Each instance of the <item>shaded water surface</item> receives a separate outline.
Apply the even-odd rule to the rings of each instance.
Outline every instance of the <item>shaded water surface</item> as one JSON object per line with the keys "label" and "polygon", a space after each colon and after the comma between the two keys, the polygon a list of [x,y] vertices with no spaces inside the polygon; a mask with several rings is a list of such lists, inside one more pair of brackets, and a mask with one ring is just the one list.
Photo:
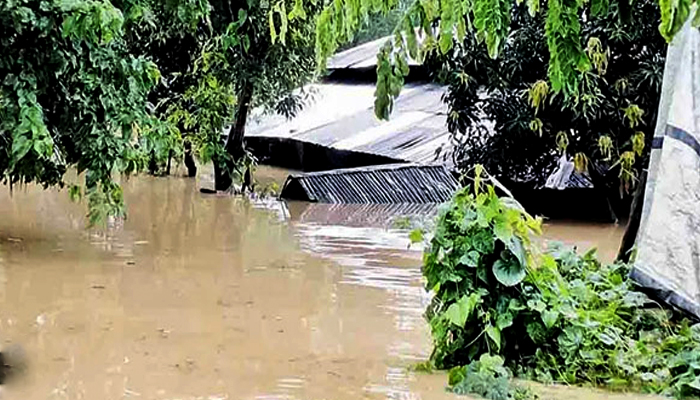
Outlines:
{"label": "shaded water surface", "polygon": [[[28,370],[3,393],[9,399],[348,399],[431,399],[454,398],[444,392],[445,376],[412,374],[406,367],[429,356],[429,334],[421,315],[428,299],[421,287],[420,249],[407,249],[406,231],[387,229],[388,218],[379,215],[431,212],[423,209],[401,210],[346,208],[277,203],[255,204],[242,199],[200,195],[195,180],[141,177],[124,183],[130,218],[122,225],[113,225],[103,232],[84,230],[84,206],[68,202],[67,194],[30,187],[10,192],[0,186],[0,339],[3,345],[20,342],[27,351]],[[608,227],[563,227],[550,229],[556,235],[575,241],[577,232],[585,231],[585,245],[618,240],[622,231]],[[559,397],[555,388],[553,398],[589,398],[590,392],[567,392]]]}

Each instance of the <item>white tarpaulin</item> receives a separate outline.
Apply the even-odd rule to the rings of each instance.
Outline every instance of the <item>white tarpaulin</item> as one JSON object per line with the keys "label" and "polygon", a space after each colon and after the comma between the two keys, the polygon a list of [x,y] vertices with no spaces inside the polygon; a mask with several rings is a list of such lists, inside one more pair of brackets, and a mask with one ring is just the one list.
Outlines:
{"label": "white tarpaulin", "polygon": [[657,124],[655,130],[641,222],[637,240],[638,251],[631,277],[642,286],[653,290],[662,300],[700,317],[700,31],[690,27],[689,21],[669,47],[665,70]]}

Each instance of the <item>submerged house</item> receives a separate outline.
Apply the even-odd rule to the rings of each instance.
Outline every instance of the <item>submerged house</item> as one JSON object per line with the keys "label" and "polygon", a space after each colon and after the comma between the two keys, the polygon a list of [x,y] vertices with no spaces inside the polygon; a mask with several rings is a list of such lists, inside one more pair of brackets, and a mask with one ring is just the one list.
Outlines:
{"label": "submerged house", "polygon": [[386,39],[379,39],[339,53],[328,62],[328,76],[321,83],[310,85],[303,90],[310,96],[308,102],[295,118],[289,120],[279,115],[254,116],[246,128],[246,145],[262,163],[304,172],[289,177],[282,191],[282,198],[327,203],[437,203],[447,201],[459,184],[452,172],[451,145],[449,133],[445,123],[446,106],[441,99],[446,89],[427,80],[427,73],[419,63],[410,60],[411,72],[400,96],[396,101],[389,121],[378,120],[374,112],[374,96],[376,77],[376,54]]}
{"label": "submerged house", "polygon": [[445,88],[427,82],[427,75],[421,66],[413,62],[407,83],[395,104],[389,121],[379,121],[374,114],[375,70],[377,52],[385,39],[380,39],[337,54],[328,63],[329,74],[323,82],[304,88],[310,97],[305,106],[294,119],[288,120],[279,115],[254,117],[246,128],[246,143],[261,162],[300,171],[322,171],[331,169],[406,162],[419,164],[450,163],[449,157],[438,157],[450,153],[450,137],[445,123],[446,107],[442,100]]}
{"label": "submerged house", "polygon": [[[442,100],[447,88],[430,82],[427,69],[414,60],[410,60],[410,73],[388,121],[379,121],[374,112],[377,53],[387,38],[382,38],[336,54],[328,63],[328,75],[322,82],[303,88],[309,98],[303,109],[290,121],[279,115],[254,115],[246,128],[246,144],[262,163],[303,172],[289,176],[280,196],[287,199],[326,203],[426,203],[446,201],[458,187],[454,172],[451,137],[446,124],[447,106]],[[577,218],[604,220],[615,219],[606,197],[594,189],[590,178],[580,174],[572,174],[564,186],[558,189],[534,188],[527,185],[513,185],[516,196],[532,213],[559,218]]]}

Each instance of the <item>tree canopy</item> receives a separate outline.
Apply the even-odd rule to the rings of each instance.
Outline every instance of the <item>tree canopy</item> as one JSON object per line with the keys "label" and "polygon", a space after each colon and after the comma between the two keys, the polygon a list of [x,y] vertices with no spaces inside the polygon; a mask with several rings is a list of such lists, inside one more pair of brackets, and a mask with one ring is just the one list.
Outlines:
{"label": "tree canopy", "polygon": [[574,157],[580,171],[594,162],[602,171],[615,170],[604,183],[613,185],[621,181],[627,188],[636,181],[636,166],[644,163],[653,133],[662,80],[665,55],[665,42],[653,26],[659,15],[658,6],[651,0],[637,0],[628,20],[620,18],[620,7],[613,3],[604,15],[581,23],[581,36],[586,44],[585,51],[594,68],[582,74],[580,97],[549,96],[550,87],[547,81],[547,47],[542,13],[532,16],[522,7],[513,7],[511,22],[512,31],[498,59],[492,60],[473,32],[467,32],[464,41],[457,44],[440,60],[449,89],[445,98],[449,109],[447,123],[457,142],[455,158],[465,171],[479,163],[501,178],[543,185],[554,164],[553,160],[558,153],[565,152]]}
{"label": "tree canopy", "polygon": [[79,172],[85,172],[85,188],[91,207],[91,218],[94,222],[105,209],[116,215],[123,214],[123,200],[120,187],[112,180],[112,173],[131,173],[142,169],[145,158],[140,142],[152,132],[147,103],[147,95],[161,77],[156,65],[145,57],[129,54],[125,39],[125,17],[123,12],[107,2],[91,1],[8,1],[0,2],[0,135],[0,176],[11,184],[36,182],[45,185],[64,185],[63,175],[67,168],[76,167]]}
{"label": "tree canopy", "polygon": [[[10,184],[38,183],[46,186],[70,186],[71,197],[87,196],[90,221],[95,223],[107,215],[124,215],[122,190],[115,180],[116,175],[136,173],[150,167],[152,171],[174,154],[178,156],[186,139],[204,161],[213,160],[219,171],[217,184],[222,190],[229,186],[235,163],[244,159],[243,138],[245,123],[250,109],[257,106],[289,116],[294,115],[303,103],[304,96],[296,90],[317,76],[314,35],[316,18],[324,3],[298,0],[271,1],[186,0],[44,0],[5,0],[0,3],[0,178]],[[64,173],[74,167],[85,181],[65,182]],[[222,142],[222,130],[229,124],[233,125],[228,141]]]}
{"label": "tree canopy", "polygon": [[[517,0],[513,2],[505,0],[415,0],[407,9],[394,31],[394,40],[389,41],[378,57],[377,114],[387,119],[394,99],[400,92],[404,77],[408,73],[407,58],[422,59],[425,55],[435,51],[444,54],[464,40],[469,30],[473,30],[479,42],[484,43],[491,58],[497,58],[507,44],[511,28],[512,6],[526,7],[531,16],[541,13],[549,57],[548,64],[548,80],[552,95],[579,98],[584,74],[594,68],[593,61],[586,52],[582,36],[582,24],[586,21],[600,17],[606,14],[611,4],[610,0],[550,0],[545,5],[539,0]],[[319,17],[317,32],[317,50],[320,66],[337,48],[339,43],[347,41],[369,15],[395,9],[398,0],[331,0]],[[658,31],[669,42],[689,18],[694,27],[700,26],[700,12],[691,13],[697,3],[693,0],[659,0],[661,20]],[[637,2],[626,0],[617,0],[620,18],[629,19],[629,10],[637,6]]]}

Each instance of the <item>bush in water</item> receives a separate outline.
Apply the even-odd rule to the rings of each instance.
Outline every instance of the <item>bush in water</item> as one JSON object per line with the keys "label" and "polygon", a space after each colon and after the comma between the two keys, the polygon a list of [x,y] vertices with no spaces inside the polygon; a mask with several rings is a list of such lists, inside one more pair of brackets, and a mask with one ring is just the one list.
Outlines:
{"label": "bush in water", "polygon": [[[460,190],[439,215],[434,234],[425,250],[423,273],[434,296],[426,312],[434,343],[430,364],[439,369],[450,369],[450,387],[457,392],[470,392],[481,383],[465,380],[477,373],[496,382],[506,375],[497,360],[517,375],[538,381],[626,388],[678,397],[700,395],[700,325],[693,325],[647,298],[628,278],[628,266],[620,263],[604,265],[597,260],[594,250],[580,255],[557,244],[541,251],[531,244],[531,236],[540,234],[541,221],[530,216],[511,198],[498,196],[491,185],[481,190],[478,173],[474,185]],[[480,393],[477,389],[476,393],[492,398],[502,398],[503,393]],[[483,368],[484,359],[496,367]],[[506,392],[506,396],[515,397],[515,391]]]}

